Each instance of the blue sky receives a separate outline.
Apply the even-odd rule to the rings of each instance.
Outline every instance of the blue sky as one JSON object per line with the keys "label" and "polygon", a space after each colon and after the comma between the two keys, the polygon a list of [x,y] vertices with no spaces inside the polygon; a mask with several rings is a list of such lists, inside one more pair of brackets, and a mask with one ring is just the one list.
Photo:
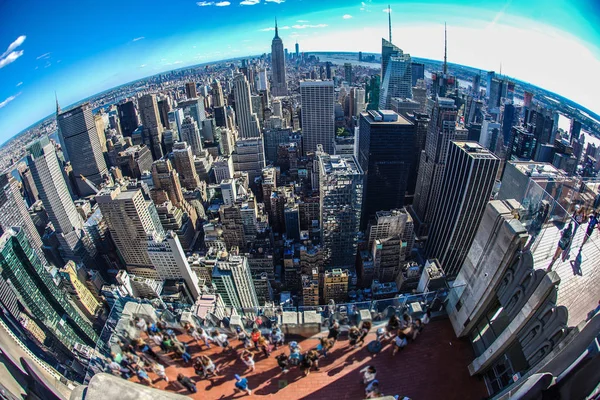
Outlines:
{"label": "blue sky", "polygon": [[[62,105],[70,104],[98,92],[135,79],[183,66],[269,51],[273,21],[277,16],[285,46],[292,49],[296,39],[302,51],[342,50],[347,51],[380,51],[380,37],[387,36],[387,2],[334,0],[324,1],[302,0],[231,0],[221,1],[161,0],[93,2],[89,0],[43,1],[0,1],[0,143],[54,110],[54,90]],[[440,59],[443,55],[443,22],[448,21],[449,61],[485,69],[498,69],[501,62],[504,73],[556,92],[600,113],[600,80],[595,76],[600,69],[600,4],[595,0],[498,0],[474,1],[425,0],[419,1],[392,2],[393,42],[414,56]]]}

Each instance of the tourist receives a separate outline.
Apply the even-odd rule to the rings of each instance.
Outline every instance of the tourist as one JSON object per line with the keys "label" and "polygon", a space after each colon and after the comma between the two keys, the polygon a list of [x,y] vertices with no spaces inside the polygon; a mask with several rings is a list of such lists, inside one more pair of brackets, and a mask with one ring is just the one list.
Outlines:
{"label": "tourist", "polygon": [[410,315],[407,313],[406,312],[403,316],[402,320],[400,322],[400,329],[403,330],[410,327],[412,323],[412,319]]}
{"label": "tourist", "polygon": [[600,231],[600,225],[598,225],[599,221],[598,216],[598,212],[596,211],[590,215],[589,218],[585,236],[581,246],[582,247],[592,235],[595,227],[598,226]]}
{"label": "tourist", "polygon": [[379,398],[383,396],[380,390],[379,386],[379,382],[377,380],[373,380],[365,389],[366,398],[368,399],[372,399]]}
{"label": "tourist", "polygon": [[258,348],[262,351],[265,356],[266,357],[270,357],[271,352],[271,348],[269,343],[265,337],[261,336],[258,341]]}
{"label": "tourist", "polygon": [[254,345],[257,350],[259,349],[258,344],[258,342],[260,338],[262,335],[258,328],[254,328],[251,333],[251,339]]}
{"label": "tourist", "polygon": [[204,343],[206,345],[207,349],[210,349],[211,347],[209,342],[213,341],[212,340],[207,333],[202,327],[197,327],[195,331],[197,331],[196,332],[200,338]]}
{"label": "tourist", "polygon": [[169,382],[169,380],[166,374],[164,366],[158,363],[158,362],[154,362],[150,365],[154,373],[160,378],[167,382]]}
{"label": "tourist", "polygon": [[365,339],[368,334],[370,330],[372,325],[370,321],[363,321],[362,324],[360,331],[360,336],[358,341],[357,344],[364,344]]}
{"label": "tourist", "polygon": [[137,366],[136,370],[136,374],[141,383],[147,384],[149,386],[154,388],[155,387],[145,370],[140,366]]}
{"label": "tourist", "polygon": [[219,371],[219,369],[210,358],[206,355],[200,355],[199,357],[203,372],[204,377],[212,376],[216,376]]}
{"label": "tourist", "polygon": [[284,335],[280,328],[276,326],[276,327],[273,328],[271,333],[270,340],[273,345],[275,350],[277,350],[279,346],[283,346],[284,344]]}
{"label": "tourist", "polygon": [[580,225],[581,225],[585,222],[587,218],[586,214],[585,209],[580,206],[581,205],[576,205],[575,208],[575,213],[572,217],[572,219],[575,223],[575,224],[572,237],[573,236],[574,237]]}
{"label": "tourist", "polygon": [[373,366],[366,366],[366,367],[360,370],[359,372],[363,374],[362,382],[364,385],[368,385],[373,381],[375,380],[376,376],[376,368]]}
{"label": "tourist", "polygon": [[360,335],[361,335],[359,330],[356,326],[352,326],[349,330],[348,332],[349,340],[349,347],[356,347],[358,339],[359,339]]}
{"label": "tourist", "polygon": [[237,339],[243,343],[244,348],[248,348],[252,346],[252,344],[248,333],[242,328],[237,326],[236,331],[237,335]]}
{"label": "tourist", "polygon": [[150,336],[150,338],[154,343],[156,345],[160,347],[164,351],[162,344],[163,340],[163,336],[160,332],[156,332]]}
{"label": "tourist", "polygon": [[173,347],[173,342],[171,338],[169,336],[165,335],[163,338],[161,349],[165,352],[167,352],[172,351]]}
{"label": "tourist", "polygon": [[397,316],[396,315],[392,315],[389,320],[386,326],[386,331],[385,338],[387,339],[391,337],[397,330],[400,326],[400,322]]}
{"label": "tourist", "polygon": [[289,371],[288,366],[289,368],[289,363],[288,356],[284,353],[282,353],[275,357],[277,361],[278,365],[281,369],[283,373],[287,373]]}
{"label": "tourist", "polygon": [[241,353],[241,358],[245,365],[250,368],[251,372],[255,372],[255,367],[254,354],[250,351],[246,349]]}
{"label": "tourist", "polygon": [[182,385],[189,391],[192,393],[196,393],[197,389],[195,384],[190,378],[185,376],[181,373],[179,373],[177,377],[177,381]]}
{"label": "tourist", "polygon": [[330,326],[329,331],[329,333],[327,338],[333,340],[333,345],[338,340],[340,333],[340,327],[338,323],[339,322],[335,322]]}
{"label": "tourist", "polygon": [[335,340],[323,337],[320,339],[320,343],[317,346],[317,351],[319,351],[323,357],[327,357],[327,352],[332,348],[334,344],[334,341]]}
{"label": "tourist", "polygon": [[289,364],[293,366],[297,366],[300,364],[301,356],[301,352],[302,350],[300,346],[297,342],[293,341],[289,343],[290,350],[289,363]]}
{"label": "tourist", "polygon": [[308,376],[312,367],[313,363],[312,359],[308,357],[308,354],[305,354],[302,358],[300,363],[300,367],[303,372],[304,376]]}
{"label": "tourist", "polygon": [[216,330],[211,333],[211,340],[223,349],[223,351],[227,349],[231,348],[228,339],[227,335],[223,333],[219,334]]}
{"label": "tourist", "polygon": [[242,392],[246,392],[249,395],[253,394],[252,393],[248,386],[248,382],[247,379],[240,376],[236,374],[235,377],[236,381],[235,385],[235,389]]}
{"label": "tourist", "polygon": [[424,326],[421,319],[417,318],[413,324],[413,338],[411,339],[415,340],[417,335],[420,334],[423,329]]}
{"label": "tourist", "polygon": [[563,258],[567,258],[564,255],[567,254],[571,244],[573,236],[573,231],[572,222],[561,232],[561,237],[558,243],[555,253],[549,266],[547,269],[548,273],[551,270],[554,263],[559,257],[563,252]]}
{"label": "tourist", "polygon": [[425,314],[422,318],[421,323],[422,321],[423,325],[427,325],[431,320],[431,310],[428,309],[425,313]]}
{"label": "tourist", "polygon": [[118,362],[115,360],[113,360],[109,363],[108,368],[114,376],[115,375],[120,376],[125,379],[129,379],[130,377],[130,371],[128,368],[124,367]]}
{"label": "tourist", "polygon": [[316,371],[319,371],[318,361],[319,359],[319,355],[317,351],[313,349],[312,349],[306,353],[305,357],[311,360],[312,362],[312,366],[314,366]]}
{"label": "tourist", "polygon": [[400,331],[399,331],[395,338],[393,347],[392,348],[392,356],[395,356],[398,351],[403,349],[407,346],[408,342],[407,341],[407,337],[404,332]]}
{"label": "tourist", "polygon": [[173,344],[173,348],[176,354],[181,357],[186,364],[190,362],[192,358],[190,354],[188,353],[186,348],[184,344],[178,341]]}
{"label": "tourist", "polygon": [[147,330],[148,328],[146,320],[143,318],[137,317],[133,320],[135,321],[135,326],[142,332],[147,334]]}

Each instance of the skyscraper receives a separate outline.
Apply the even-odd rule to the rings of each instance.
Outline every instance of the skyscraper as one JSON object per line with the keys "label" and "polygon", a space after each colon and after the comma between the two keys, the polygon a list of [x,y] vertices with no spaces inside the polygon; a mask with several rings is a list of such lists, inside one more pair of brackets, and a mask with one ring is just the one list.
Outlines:
{"label": "skyscraper", "polygon": [[56,284],[40,259],[33,250],[23,230],[18,227],[13,227],[5,232],[0,238],[0,273],[5,280],[10,280],[12,286],[25,306],[29,309],[34,318],[38,321],[70,352],[77,343],[94,347],[99,336],[94,331],[90,322],[83,318]]}
{"label": "skyscraper", "polygon": [[301,81],[300,88],[302,111],[301,115],[302,121],[302,129],[304,144],[304,153],[317,151],[317,145],[321,144],[325,152],[329,154],[334,154],[334,149],[333,142],[335,130],[335,116],[334,111],[335,107],[334,86],[333,81]]}
{"label": "skyscraper", "polygon": [[225,105],[222,87],[219,80],[215,79],[212,84],[213,108],[219,107],[224,107]]}
{"label": "skyscraper", "polygon": [[95,198],[105,219],[113,240],[130,273],[146,278],[157,279],[158,275],[148,255],[147,248],[147,237],[156,233],[165,235],[154,204],[150,201],[145,199],[140,189],[134,190],[121,191],[120,187],[103,189]]}
{"label": "skyscraper", "polygon": [[181,141],[188,143],[192,151],[195,156],[199,156],[202,154],[203,150],[202,142],[197,124],[193,117],[188,116],[184,118],[184,119],[181,125],[181,129],[180,136]]}
{"label": "skyscraper", "polygon": [[173,147],[173,155],[175,166],[175,168],[179,174],[181,183],[186,189],[193,190],[200,185],[200,181],[194,165],[194,156],[190,145],[189,145],[184,141],[175,143]]}
{"label": "skyscraper", "polygon": [[186,82],[185,85],[186,98],[190,99],[198,97],[196,87],[196,83],[194,82]]}
{"label": "skyscraper", "polygon": [[133,101],[128,101],[124,103],[117,105],[117,109],[119,118],[120,125],[123,136],[127,137],[131,137],[134,131],[138,128],[139,124],[139,120],[137,112]]}
{"label": "skyscraper", "polygon": [[163,129],[160,117],[156,98],[156,94],[146,94],[139,98],[138,102],[141,120],[143,127],[144,142],[151,150],[154,159],[156,160],[161,158],[164,154],[162,142],[162,135]]}
{"label": "skyscraper", "polygon": [[446,162],[446,155],[450,141],[456,140],[456,124],[457,112],[453,99],[438,98],[433,108],[431,119],[429,123],[425,149],[420,156],[420,162],[413,206],[417,219],[416,223],[419,236],[426,235],[426,227],[431,222],[434,209],[440,190]]}
{"label": "skyscraper", "polygon": [[284,48],[282,40],[278,35],[278,31],[277,22],[275,22],[275,35],[272,41],[272,50],[271,54],[272,70],[272,82],[271,91],[274,96],[286,96],[288,91],[287,86],[285,66]]}
{"label": "skyscraper", "polygon": [[173,279],[183,279],[191,296],[194,301],[200,296],[200,289],[198,285],[198,276],[191,270],[186,256],[178,238],[172,230],[163,235],[156,233],[148,237],[148,254],[153,265],[160,280]]}
{"label": "skyscraper", "polygon": [[363,171],[354,156],[336,156],[318,151],[317,155],[318,159],[320,198],[320,215],[322,242],[325,252],[325,266],[330,267],[349,267],[354,265],[360,221],[360,214],[362,206],[363,176]]}
{"label": "skyscraper", "polygon": [[456,277],[464,261],[469,250],[491,194],[500,161],[498,157],[476,142],[452,141],[449,146],[447,161],[439,195],[435,208],[426,249],[427,258],[437,258],[448,277]]}
{"label": "skyscraper", "polygon": [[[169,200],[176,206],[180,206],[185,202],[178,173],[173,168],[171,162],[168,158],[162,158],[154,162],[152,166],[152,178],[154,186],[154,189],[162,190],[166,193]],[[157,201],[158,205],[163,201]]]}
{"label": "skyscraper", "polygon": [[295,46],[295,54],[297,60],[299,57],[299,45],[296,41]]}
{"label": "skyscraper", "polygon": [[409,54],[404,54],[402,50],[385,39],[382,39],[382,75],[379,105],[379,109],[391,109],[391,97],[412,98],[412,75],[411,58]]}
{"label": "skyscraper", "polygon": [[345,63],[344,66],[344,80],[350,84],[352,83],[353,74],[352,76],[352,64],[350,63]]}
{"label": "skyscraper", "polygon": [[403,207],[408,184],[416,156],[415,145],[416,134],[415,125],[400,115],[392,111],[368,111],[360,114],[359,128],[358,161],[365,175],[363,204],[363,211],[361,221],[361,227],[365,228],[369,218],[375,216],[376,211],[393,209]]}
{"label": "skyscraper", "polygon": [[218,293],[221,297],[226,306],[241,308],[256,308],[259,304],[250,269],[247,258],[244,256],[225,255],[216,262],[212,275],[212,281]]}
{"label": "skyscraper", "polygon": [[239,128],[239,137],[245,139],[259,137],[260,133],[257,115],[253,111],[250,92],[250,87],[246,76],[242,74],[239,74],[234,77],[234,93],[236,117]]}
{"label": "skyscraper", "polygon": [[81,178],[82,176],[99,186],[109,174],[105,163],[92,109],[89,103],[86,103],[68,111],[64,111],[57,116],[57,122],[62,143],[70,161],[77,184],[77,191],[81,196],[85,196],[95,193]]}
{"label": "skyscraper", "polygon": [[90,267],[92,260],[96,254],[95,248],[83,230],[83,221],[74,204],[68,188],[53,145],[46,136],[45,136],[26,147],[28,151],[27,163],[31,170],[34,181],[49,218],[52,223],[60,244],[61,255],[65,262],[71,259],[79,263],[83,263]]}

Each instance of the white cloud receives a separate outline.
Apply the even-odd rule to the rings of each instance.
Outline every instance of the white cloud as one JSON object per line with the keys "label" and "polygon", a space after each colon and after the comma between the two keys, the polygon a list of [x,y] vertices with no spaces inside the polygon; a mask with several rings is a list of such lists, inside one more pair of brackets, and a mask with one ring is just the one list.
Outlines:
{"label": "white cloud", "polygon": [[346,14],[341,18],[346,19],[351,19],[352,17],[352,15]]}
{"label": "white cloud", "polygon": [[180,64],[184,62],[180,60],[179,60],[176,61],[172,63],[175,64]]}
{"label": "white cloud", "polygon": [[240,2],[240,5],[250,6],[255,5],[260,3],[260,0],[245,0]]}
{"label": "white cloud", "polygon": [[22,80],[21,82],[17,83],[16,86],[17,87],[21,86],[23,84]]}
{"label": "white cloud", "polygon": [[18,50],[20,51],[14,51],[10,52],[7,56],[0,58],[0,68],[2,68],[10,64],[15,61],[20,57],[22,56],[24,52],[23,50]]}
{"label": "white cloud", "polygon": [[305,20],[297,20],[298,23],[307,23],[311,21]]}
{"label": "white cloud", "polygon": [[386,7],[386,9],[381,10],[386,13],[391,13],[393,11],[390,7],[389,11]]}
{"label": "white cloud", "polygon": [[14,41],[9,45],[7,49],[0,57],[1,60],[18,47],[22,45],[26,38],[26,36],[25,35],[21,35]]}
{"label": "white cloud", "polygon": [[145,39],[145,37],[143,36],[139,37],[137,37],[132,40],[134,42]]}
{"label": "white cloud", "polygon": [[49,52],[44,54],[43,54],[37,57],[36,56],[36,60],[43,59],[51,58],[50,57],[51,52]]}
{"label": "white cloud", "polygon": [[21,92],[20,92],[15,95],[9,97],[4,100],[5,101],[0,102],[0,109],[4,107],[9,103],[15,99],[15,98],[21,94]]}
{"label": "white cloud", "polygon": [[201,7],[208,6],[210,6],[214,4],[214,2],[202,1],[198,2],[196,4]]}
{"label": "white cloud", "polygon": [[231,5],[232,4],[228,1],[222,1],[215,3],[215,6],[219,7],[223,7]]}
{"label": "white cloud", "polygon": [[[267,27],[269,28],[265,28],[258,30],[261,31],[266,32],[270,31],[274,31],[276,29],[273,27]],[[278,27],[279,30],[287,30],[291,28],[287,25],[285,26]]]}
{"label": "white cloud", "polygon": [[293,25],[292,28],[297,29],[316,28],[323,28],[329,26],[326,24],[317,24],[313,25],[309,24],[304,24],[302,25]]}
{"label": "white cloud", "polygon": [[286,1],[284,0],[265,0],[265,2],[273,2],[279,4],[283,3]]}
{"label": "white cloud", "polygon": [[139,68],[143,68],[147,66],[147,64],[143,64],[139,66]]}

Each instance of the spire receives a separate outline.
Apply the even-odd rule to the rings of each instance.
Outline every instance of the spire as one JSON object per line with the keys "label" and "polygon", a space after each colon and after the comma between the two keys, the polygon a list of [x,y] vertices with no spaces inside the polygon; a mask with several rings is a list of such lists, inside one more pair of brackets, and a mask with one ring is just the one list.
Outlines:
{"label": "spire", "polygon": [[278,29],[277,20],[275,17],[275,38],[278,38]]}
{"label": "spire", "polygon": [[444,24],[444,30],[445,38],[444,36],[445,41],[444,46],[444,58],[443,73],[446,74],[447,74],[447,36],[446,21]]}
{"label": "spire", "polygon": [[391,8],[389,4],[388,5],[388,10],[389,28],[389,42],[392,43],[392,32],[391,15]]}
{"label": "spire", "polygon": [[55,92],[56,108],[56,113],[57,115],[60,114],[61,110],[57,97],[56,90]]}

